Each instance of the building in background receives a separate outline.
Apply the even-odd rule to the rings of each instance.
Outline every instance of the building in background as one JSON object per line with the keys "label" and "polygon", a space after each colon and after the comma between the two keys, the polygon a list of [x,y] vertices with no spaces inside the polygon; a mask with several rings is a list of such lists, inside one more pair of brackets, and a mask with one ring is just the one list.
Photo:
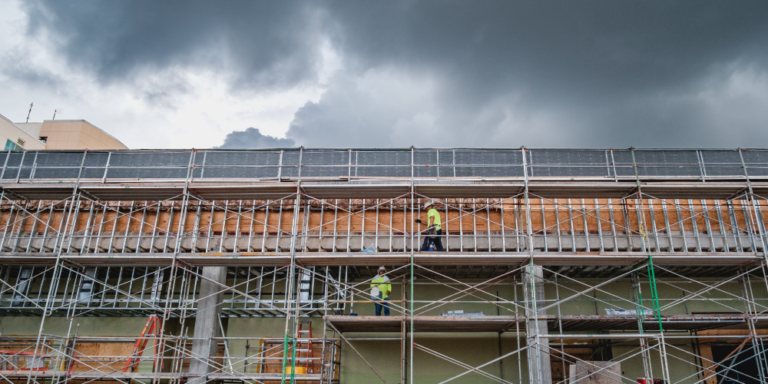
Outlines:
{"label": "building in background", "polygon": [[4,143],[4,150],[70,150],[93,149],[128,149],[123,143],[108,133],[85,120],[47,120],[42,122],[28,123],[14,123],[0,114],[0,143]]}
{"label": "building in background", "polygon": [[0,141],[4,146],[4,150],[20,150],[24,149],[37,150],[46,149],[46,144],[40,141],[38,137],[34,136],[11,121],[4,116],[0,114]]}

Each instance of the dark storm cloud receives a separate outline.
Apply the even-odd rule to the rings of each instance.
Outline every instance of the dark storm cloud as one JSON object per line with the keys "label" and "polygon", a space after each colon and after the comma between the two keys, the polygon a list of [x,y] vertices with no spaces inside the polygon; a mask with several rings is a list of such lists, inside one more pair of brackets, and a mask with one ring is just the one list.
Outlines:
{"label": "dark storm cloud", "polygon": [[291,2],[215,1],[87,1],[67,2],[51,1],[24,2],[29,18],[29,34],[49,32],[56,46],[69,62],[85,69],[92,70],[102,82],[129,81],[152,70],[179,67],[210,69],[230,75],[233,88],[290,86],[314,77],[319,35],[316,31],[319,16],[308,4]]}
{"label": "dark storm cloud", "polygon": [[224,149],[244,149],[267,148],[287,148],[296,146],[294,140],[273,137],[268,135],[264,135],[256,128],[250,127],[243,131],[234,131],[228,134],[225,139],[223,144],[217,148]]}
{"label": "dark storm cloud", "polygon": [[[331,12],[342,27],[337,41],[352,70],[360,73],[387,66],[409,71],[427,71],[440,80],[434,96],[438,104],[435,125],[440,128],[429,141],[416,140],[416,145],[499,145],[499,139],[506,145],[573,146],[641,145],[655,146],[722,145],[710,133],[733,139],[733,135],[703,118],[707,105],[689,97],[722,85],[737,71],[749,69],[765,74],[768,39],[768,3],[684,2],[614,2],[596,1],[479,3],[465,2],[407,2],[342,4]],[[347,89],[329,91],[326,97],[299,110],[288,136],[314,142],[364,129],[359,120],[340,121],[339,115],[354,107],[333,95],[356,92],[354,84]],[[524,122],[528,116],[557,116],[558,129],[512,131],[502,128],[504,119],[516,117]],[[331,136],[328,130],[341,131]]]}
{"label": "dark storm cloud", "polygon": [[726,2],[618,2],[601,1],[515,2],[476,3],[459,1],[451,2],[404,1],[393,7],[390,3],[344,3],[331,12],[343,27],[339,40],[345,55],[356,58],[359,71],[387,64],[431,69],[454,81],[453,92],[461,92],[465,101],[481,98],[508,90],[511,86],[541,96],[541,102],[552,96],[571,98],[586,95],[606,100],[621,96],[689,86],[691,81],[736,60],[759,61],[763,66],[768,52],[764,49],[768,38],[768,4],[759,2],[740,2],[739,6]]}
{"label": "dark storm cloud", "polygon": [[[344,69],[328,80],[327,89],[318,102],[309,102],[297,112],[287,134],[296,144],[317,147],[350,146],[593,146],[691,146],[750,145],[768,140],[768,130],[760,129],[767,117],[759,101],[768,101],[768,3],[755,1],[725,2],[645,1],[641,2],[585,1],[513,2],[423,1],[406,0],[385,2],[292,2],[266,3],[238,2],[29,2],[30,32],[49,31],[70,62],[94,70],[103,81],[129,80],[142,70],[186,65],[224,71],[230,75],[233,88],[258,91],[261,87],[288,87],[317,79],[321,41],[328,41],[342,59]],[[759,85],[747,95],[725,95],[739,76]]]}

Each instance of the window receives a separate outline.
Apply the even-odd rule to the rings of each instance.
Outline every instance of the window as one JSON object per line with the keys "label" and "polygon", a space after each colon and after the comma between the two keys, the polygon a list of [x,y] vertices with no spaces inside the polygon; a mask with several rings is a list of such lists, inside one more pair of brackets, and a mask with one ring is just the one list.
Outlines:
{"label": "window", "polygon": [[23,150],[23,148],[12,141],[8,139],[6,142],[5,149],[4,148],[5,151],[14,150]]}
{"label": "window", "polygon": [[18,147],[19,146],[23,147],[25,145],[25,141],[23,139],[19,138],[17,140]]}

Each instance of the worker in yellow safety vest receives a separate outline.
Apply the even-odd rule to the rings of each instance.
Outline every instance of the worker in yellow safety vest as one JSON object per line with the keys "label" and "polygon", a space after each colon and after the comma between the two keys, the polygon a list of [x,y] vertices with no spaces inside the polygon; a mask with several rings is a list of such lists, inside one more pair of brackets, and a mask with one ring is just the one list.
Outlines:
{"label": "worker in yellow safety vest", "polygon": [[388,297],[392,290],[390,280],[385,274],[387,269],[382,265],[378,270],[378,274],[371,282],[371,299],[374,300],[376,316],[381,316],[382,307],[384,307],[384,316],[390,316],[390,312],[388,300]]}
{"label": "worker in yellow safety vest", "polygon": [[425,204],[424,208],[428,210],[427,217],[428,215],[427,224],[429,229],[434,229],[435,231],[434,235],[427,235],[421,248],[420,251],[428,251],[430,241],[434,244],[435,250],[441,252],[445,251],[442,244],[441,238],[442,234],[441,223],[441,215],[431,201]]}

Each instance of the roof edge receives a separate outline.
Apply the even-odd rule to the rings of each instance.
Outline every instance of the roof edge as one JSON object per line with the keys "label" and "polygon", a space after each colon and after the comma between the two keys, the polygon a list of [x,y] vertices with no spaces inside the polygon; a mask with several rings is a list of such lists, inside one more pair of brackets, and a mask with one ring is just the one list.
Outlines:
{"label": "roof edge", "polygon": [[35,135],[30,134],[30,133],[21,127],[20,127],[15,123],[5,116],[1,114],[0,113],[0,118],[1,118],[28,135],[38,142],[43,145],[46,143],[42,141]]}
{"label": "roof edge", "polygon": [[85,119],[61,119],[59,120],[43,120],[43,123],[50,122],[83,122],[88,124],[102,132],[116,141],[122,145],[127,149],[131,149],[121,141],[111,134],[103,129],[102,129],[96,125]]}

